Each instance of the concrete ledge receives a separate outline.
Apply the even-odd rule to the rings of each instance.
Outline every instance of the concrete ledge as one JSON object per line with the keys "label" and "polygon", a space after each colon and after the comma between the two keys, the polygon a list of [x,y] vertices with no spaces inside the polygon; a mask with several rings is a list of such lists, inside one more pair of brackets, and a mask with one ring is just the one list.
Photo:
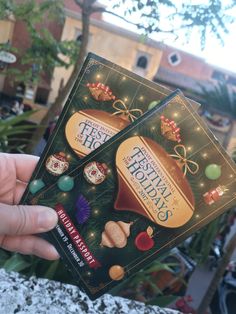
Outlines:
{"label": "concrete ledge", "polygon": [[89,298],[76,287],[71,285],[62,284],[57,282],[44,279],[38,279],[34,277],[27,279],[14,272],[7,273],[2,269],[0,269],[0,291],[1,295],[0,302],[0,314],[20,314],[27,313],[38,314],[42,313],[59,314],[81,313],[98,314],[100,313],[109,314],[177,314],[181,312],[170,310],[165,310],[155,306],[145,306],[143,303],[132,301],[118,297],[113,297],[107,294],[95,301],[90,301]]}

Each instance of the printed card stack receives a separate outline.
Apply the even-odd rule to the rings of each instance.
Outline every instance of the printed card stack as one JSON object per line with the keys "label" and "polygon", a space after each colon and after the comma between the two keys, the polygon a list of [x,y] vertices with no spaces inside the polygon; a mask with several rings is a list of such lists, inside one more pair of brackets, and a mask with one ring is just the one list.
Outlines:
{"label": "printed card stack", "polygon": [[91,299],[95,299],[145,266],[166,251],[178,244],[221,214],[236,205],[236,194],[235,165],[202,121],[197,112],[198,104],[185,98],[179,89],[173,93],[166,89],[93,54],[89,54],[64,108],[56,127],[42,155],[22,200],[26,204],[38,204],[53,207],[58,214],[59,222],[55,229],[45,235],[48,240],[54,244],[64,262],[80,287],[84,289]]}

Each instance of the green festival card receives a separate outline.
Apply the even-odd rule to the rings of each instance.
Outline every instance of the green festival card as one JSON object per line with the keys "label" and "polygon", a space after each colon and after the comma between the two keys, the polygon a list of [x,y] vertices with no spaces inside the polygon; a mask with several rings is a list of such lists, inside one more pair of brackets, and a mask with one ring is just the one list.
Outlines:
{"label": "green festival card", "polygon": [[[180,91],[176,91],[137,119],[82,159],[72,165],[50,185],[46,180],[44,185],[37,186],[38,182],[33,178],[23,198],[23,203],[46,205],[55,209],[58,214],[59,222],[55,229],[46,235],[55,246],[80,287],[84,289],[91,299],[95,299],[139,270],[169,249],[175,246],[215,218],[236,204],[236,182],[235,177],[236,167],[215,138],[205,125],[190,103],[186,100]],[[67,119],[61,131],[64,145],[75,157],[78,150],[67,144],[72,133],[66,131]],[[83,126],[81,130],[85,142],[91,137],[86,125],[83,121]],[[78,122],[76,118],[70,127],[78,127]],[[51,142],[54,151],[59,148]],[[43,167],[48,167],[44,160]]]}

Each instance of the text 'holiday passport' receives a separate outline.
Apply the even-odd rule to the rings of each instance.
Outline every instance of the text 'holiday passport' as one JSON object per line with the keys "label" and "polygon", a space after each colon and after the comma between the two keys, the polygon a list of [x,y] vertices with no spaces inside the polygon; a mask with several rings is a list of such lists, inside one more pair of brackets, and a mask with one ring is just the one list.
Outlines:
{"label": "text 'holiday passport'", "polygon": [[[59,217],[59,222],[56,228],[46,235],[55,246],[67,266],[80,286],[86,291],[90,298],[95,299],[135,272],[144,267],[162,253],[178,244],[200,228],[236,204],[236,192],[235,166],[214,137],[204,124],[191,103],[187,101],[179,90],[164,98],[158,104],[130,123],[104,140],[103,144],[87,155],[83,144],[91,142],[91,136],[100,139],[103,133],[107,133],[111,126],[107,114],[102,119],[97,111],[92,115],[95,122],[91,123],[90,114],[84,108],[68,112],[69,103],[61,116],[56,129],[42,157],[23,198],[23,203],[46,205],[55,209]],[[149,87],[146,80],[144,86],[138,80],[136,93],[133,99],[133,107],[125,108],[117,107],[114,115],[110,113],[111,119],[117,117],[123,120],[139,112],[138,99],[141,88],[143,97],[149,97]],[[152,99],[155,100],[155,91],[152,91]],[[115,106],[115,98],[109,101]],[[73,120],[75,113],[80,116]],[[72,90],[70,102],[74,95]]]}

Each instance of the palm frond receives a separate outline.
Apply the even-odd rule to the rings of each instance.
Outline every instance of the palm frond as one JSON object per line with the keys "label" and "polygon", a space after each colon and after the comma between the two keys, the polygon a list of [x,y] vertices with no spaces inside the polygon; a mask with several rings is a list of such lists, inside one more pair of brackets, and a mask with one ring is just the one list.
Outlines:
{"label": "palm frond", "polygon": [[202,92],[202,96],[206,103],[207,107],[218,110],[218,111],[231,115],[232,117],[236,117],[236,93],[231,87],[226,84],[226,82],[220,82],[210,90],[205,88],[204,86],[201,86]]}

